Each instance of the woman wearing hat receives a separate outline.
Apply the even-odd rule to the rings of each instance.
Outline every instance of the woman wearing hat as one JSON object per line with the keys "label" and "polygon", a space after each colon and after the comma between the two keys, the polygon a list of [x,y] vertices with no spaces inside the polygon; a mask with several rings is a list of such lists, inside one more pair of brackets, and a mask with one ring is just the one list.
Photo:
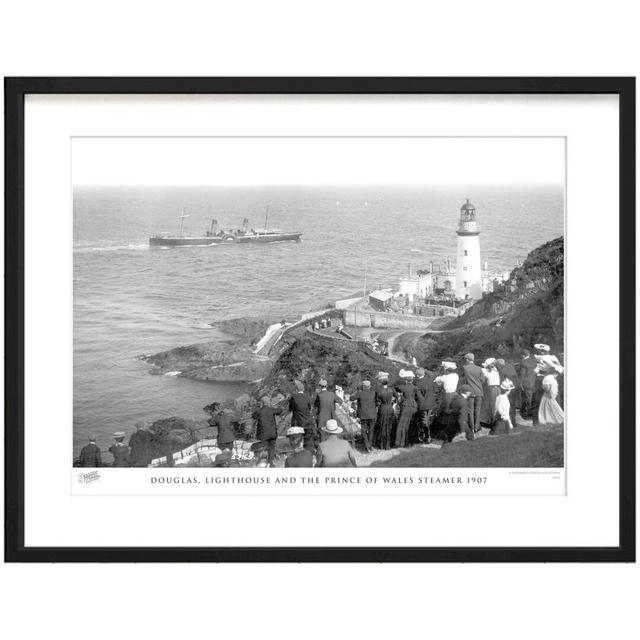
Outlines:
{"label": "woman wearing hat", "polygon": [[285,460],[285,467],[299,468],[300,467],[308,468],[313,467],[313,455],[310,450],[304,448],[304,443],[305,429],[299,426],[293,426],[288,429],[286,433],[292,452]]}
{"label": "woman wearing hat", "polygon": [[551,349],[549,345],[542,343],[538,343],[534,345],[536,353],[534,357],[537,363],[535,387],[534,387],[531,406],[531,417],[534,425],[537,425],[539,421],[540,407],[544,392],[542,384],[546,374],[553,369],[557,369],[562,370],[563,368],[556,356],[550,354]]}
{"label": "woman wearing hat", "polygon": [[557,369],[560,373],[563,371],[563,367],[557,356],[550,353],[550,347],[545,344],[538,344],[534,345],[537,351],[535,359],[538,363],[539,372],[543,375],[547,374],[547,369]]}
{"label": "woman wearing hat", "polygon": [[557,377],[559,373],[562,373],[563,369],[561,365],[552,366],[547,367],[546,374],[542,381],[542,386],[543,394],[540,403],[538,415],[538,423],[542,425],[555,425],[564,423],[564,412],[557,401],[558,391],[558,386]]}
{"label": "woman wearing hat", "polygon": [[391,436],[395,421],[395,414],[393,406],[394,397],[394,393],[388,386],[388,377],[381,377],[376,391],[376,403],[378,407],[377,421],[375,428],[374,446],[387,450],[391,448]]}
{"label": "woman wearing hat", "polygon": [[510,410],[509,393],[513,390],[514,386],[510,380],[506,379],[499,385],[499,392],[495,399],[494,406],[495,412],[494,419],[490,435],[497,435],[507,433],[513,428],[510,415]]}
{"label": "woman wearing hat", "polygon": [[415,375],[411,370],[401,370],[399,374],[403,381],[396,387],[396,391],[401,395],[401,408],[396,431],[395,444],[396,447],[406,447],[408,444],[408,435],[409,429],[417,409],[418,395],[418,391],[413,382]]}
{"label": "woman wearing hat", "polygon": [[481,414],[481,423],[489,426],[493,426],[495,415],[495,409],[496,399],[500,393],[500,375],[496,365],[496,359],[492,357],[486,359],[482,365],[484,384],[484,395]]}
{"label": "woman wearing hat", "polygon": [[130,467],[130,457],[129,447],[124,442],[125,432],[117,432],[113,434],[115,441],[115,443],[109,447],[108,451],[112,454],[114,459],[112,465],[114,467]]}
{"label": "woman wearing hat", "polygon": [[324,441],[319,444],[317,451],[317,467],[357,467],[355,453],[352,447],[347,441],[340,438],[339,435],[343,430],[338,424],[335,419],[329,419],[323,429],[327,437]]}
{"label": "woman wearing hat", "polygon": [[444,395],[441,401],[440,412],[445,414],[449,412],[450,404],[456,394],[456,392],[459,382],[459,374],[456,372],[457,366],[452,360],[446,360],[441,363],[442,373],[435,378],[434,383],[442,385]]}

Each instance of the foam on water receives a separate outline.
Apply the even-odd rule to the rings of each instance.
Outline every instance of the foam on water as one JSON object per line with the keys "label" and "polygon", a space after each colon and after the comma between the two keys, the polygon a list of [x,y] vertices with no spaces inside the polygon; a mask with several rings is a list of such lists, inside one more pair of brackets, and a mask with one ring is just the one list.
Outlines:
{"label": "foam on water", "polygon": [[98,252],[117,251],[148,250],[149,246],[148,242],[146,243],[137,244],[119,245],[95,246],[80,246],[74,247],[74,253]]}

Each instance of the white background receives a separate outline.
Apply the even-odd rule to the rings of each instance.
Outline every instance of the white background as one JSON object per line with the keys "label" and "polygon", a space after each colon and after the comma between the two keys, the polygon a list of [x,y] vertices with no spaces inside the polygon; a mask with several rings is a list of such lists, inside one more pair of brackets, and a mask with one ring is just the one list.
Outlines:
{"label": "white background", "polygon": [[[518,5],[511,2],[395,3],[315,3],[288,2],[213,4],[209,2],[12,3],[11,10],[3,9],[0,57],[3,75],[599,75],[634,75],[638,73],[635,2],[541,2]],[[303,630],[307,637],[325,637],[328,628],[363,637],[399,637],[478,638],[603,637],[627,637],[637,625],[638,566],[503,566],[499,565],[310,567],[176,566],[58,566],[12,566],[2,568],[3,629],[13,637],[49,636],[57,630],[67,637],[110,637],[120,629],[127,637],[144,633],[173,638],[189,633],[288,637]],[[170,602],[174,615],[149,615],[140,611],[157,611],[161,599]],[[433,594],[447,594],[448,607],[434,603]],[[332,610],[330,623],[322,624],[320,612]]]}

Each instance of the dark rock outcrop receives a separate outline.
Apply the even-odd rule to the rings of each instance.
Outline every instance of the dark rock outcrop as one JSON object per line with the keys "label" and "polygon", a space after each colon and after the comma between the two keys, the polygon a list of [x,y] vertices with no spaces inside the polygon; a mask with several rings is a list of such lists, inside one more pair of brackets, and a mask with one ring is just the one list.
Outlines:
{"label": "dark rock outcrop", "polygon": [[395,376],[400,368],[399,363],[388,359],[368,349],[361,343],[329,338],[304,331],[298,333],[295,339],[290,339],[277,359],[271,372],[260,384],[254,395],[281,393],[288,394],[294,391],[293,380],[297,379],[303,382],[308,391],[315,391],[320,378],[325,378],[331,386],[335,384],[342,386],[347,392],[353,392],[365,380],[374,380],[379,370],[384,370]]}
{"label": "dark rock outcrop", "polygon": [[248,347],[237,347],[223,350],[218,342],[207,342],[183,346],[140,358],[153,366],[151,373],[160,375],[175,372],[180,376],[203,381],[234,382],[252,382],[262,379],[271,369],[273,362],[271,358],[255,355]]}

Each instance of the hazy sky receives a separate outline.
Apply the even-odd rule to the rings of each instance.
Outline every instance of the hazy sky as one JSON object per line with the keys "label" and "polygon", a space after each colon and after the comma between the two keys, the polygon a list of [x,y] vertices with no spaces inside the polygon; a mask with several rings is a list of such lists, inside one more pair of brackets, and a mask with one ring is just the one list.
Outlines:
{"label": "hazy sky", "polygon": [[72,142],[72,169],[74,185],[187,185],[192,184],[218,186],[235,185],[349,185],[391,185],[414,184],[434,185],[531,184],[563,184],[565,173],[564,138],[558,138],[215,138],[74,138]]}

